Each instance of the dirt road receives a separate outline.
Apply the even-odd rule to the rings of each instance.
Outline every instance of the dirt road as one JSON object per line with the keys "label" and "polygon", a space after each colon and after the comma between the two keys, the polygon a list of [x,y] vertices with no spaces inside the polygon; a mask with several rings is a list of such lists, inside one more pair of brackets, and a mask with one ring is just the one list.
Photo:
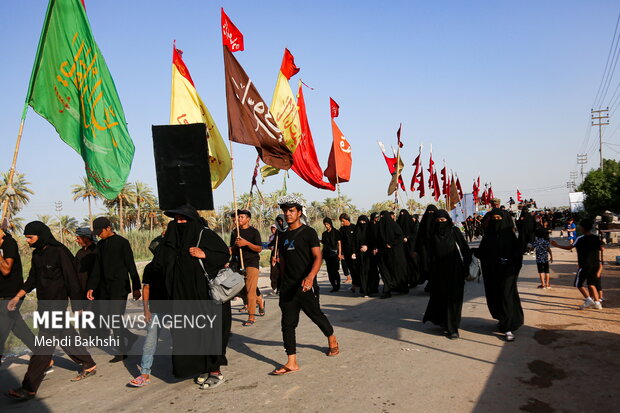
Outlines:
{"label": "dirt road", "polygon": [[[619,412],[620,406],[620,266],[607,266],[604,275],[607,302],[603,311],[576,309],[582,301],[571,284],[575,267],[576,254],[554,250],[556,260],[552,267],[553,290],[539,290],[535,262],[531,257],[526,258],[519,284],[527,324],[517,332],[515,342],[507,344],[495,330],[496,322],[490,318],[486,305],[482,283],[467,283],[460,341],[445,339],[437,327],[421,322],[428,298],[419,287],[408,295],[385,300],[359,298],[346,291],[335,294],[325,293],[321,296],[323,308],[335,327],[342,353],[336,358],[325,357],[326,341],[317,328],[303,315],[298,332],[299,359],[303,370],[283,377],[272,377],[267,374],[286,359],[281,341],[277,297],[267,297],[267,316],[252,327],[240,326],[245,317],[234,311],[233,334],[228,355],[230,365],[223,370],[228,382],[214,390],[199,390],[191,380],[177,381],[170,374],[171,366],[167,356],[155,361],[152,385],[138,390],[125,385],[137,372],[138,357],[130,357],[124,366],[107,364],[108,356],[98,356],[98,374],[82,383],[70,383],[73,365],[65,358],[57,358],[58,366],[43,383],[36,400],[21,405],[2,398],[0,408],[3,412],[32,411],[42,412],[159,411],[194,412],[210,411],[341,412],[525,412],[538,413]],[[0,368],[0,391],[17,387],[26,369],[25,360],[11,360]],[[320,273],[321,291],[328,291],[326,274]]]}

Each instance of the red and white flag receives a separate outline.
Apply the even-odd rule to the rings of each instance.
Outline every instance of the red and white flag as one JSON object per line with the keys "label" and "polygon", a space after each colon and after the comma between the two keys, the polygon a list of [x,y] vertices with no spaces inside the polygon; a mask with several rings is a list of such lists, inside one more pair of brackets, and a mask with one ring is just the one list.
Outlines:
{"label": "red and white flag", "polygon": [[456,187],[459,195],[459,199],[462,200],[464,196],[464,194],[461,186],[460,179],[459,180],[458,175],[455,174],[456,176]]}
{"label": "red and white flag", "polygon": [[410,188],[413,193],[418,190],[420,194],[420,198],[425,197],[425,189],[423,173],[423,169],[421,163],[421,156],[422,146],[420,144],[419,153],[415,160],[413,164],[414,168],[414,173],[412,179]]}
{"label": "red and white flag", "polygon": [[518,188],[517,189],[517,202],[519,203],[523,202],[522,194]]}
{"label": "red and white flag", "polygon": [[244,42],[243,35],[240,31],[232,22],[221,7],[221,26],[223,39],[223,43],[231,52],[244,51]]}

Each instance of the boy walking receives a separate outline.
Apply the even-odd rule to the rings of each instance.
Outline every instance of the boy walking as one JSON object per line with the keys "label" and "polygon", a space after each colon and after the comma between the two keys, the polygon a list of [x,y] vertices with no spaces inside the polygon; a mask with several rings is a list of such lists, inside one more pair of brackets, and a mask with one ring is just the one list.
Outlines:
{"label": "boy walking", "polygon": [[[599,255],[603,250],[602,242],[597,236],[591,233],[593,226],[593,221],[589,219],[582,219],[579,224],[579,229],[584,235],[578,237],[572,245],[562,246],[553,241],[550,243],[555,247],[570,251],[574,248],[577,248],[578,262],[578,269],[575,281],[575,285],[585,298],[584,303],[579,307],[582,309],[592,308],[597,309],[602,309],[598,291],[601,289],[600,284],[600,279],[603,266]],[[587,282],[588,288],[583,286]]]}
{"label": "boy walking", "polygon": [[280,238],[278,247],[283,276],[281,286],[279,304],[282,314],[282,319],[281,323],[284,345],[288,358],[287,363],[281,367],[271,372],[272,375],[281,375],[300,370],[296,357],[296,338],[295,331],[299,321],[299,317],[301,310],[317,325],[328,339],[328,356],[335,356],[339,354],[338,343],[334,334],[332,325],[320,308],[319,299],[319,291],[316,277],[321,265],[322,257],[318,235],[313,228],[301,223],[303,201],[294,195],[290,195],[280,199],[278,203],[284,214],[289,229]]}
{"label": "boy walking", "polygon": [[538,228],[535,233],[536,239],[532,242],[532,246],[535,250],[536,259],[538,271],[541,283],[538,287],[540,289],[550,289],[550,275],[549,264],[553,262],[553,256],[550,248],[549,233],[545,228]]}

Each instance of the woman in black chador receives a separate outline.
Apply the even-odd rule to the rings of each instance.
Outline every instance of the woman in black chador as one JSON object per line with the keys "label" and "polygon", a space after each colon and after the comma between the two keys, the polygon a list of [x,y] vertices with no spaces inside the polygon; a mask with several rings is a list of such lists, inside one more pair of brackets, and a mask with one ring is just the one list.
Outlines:
{"label": "woman in black chador", "polygon": [[419,274],[417,254],[415,250],[419,226],[417,219],[414,219],[406,209],[402,209],[399,214],[397,221],[398,224],[401,228],[405,236],[406,240],[404,244],[407,262],[408,282],[410,287],[413,288],[419,284]]}
{"label": "woman in black chador", "polygon": [[506,211],[496,208],[489,213],[490,217],[487,221],[486,228],[479,249],[474,254],[480,259],[488,308],[493,318],[499,321],[498,326],[500,332],[505,333],[506,341],[514,341],[514,332],[524,323],[524,316],[517,288],[517,280],[522,264],[522,254],[518,240],[514,233],[511,220]]}
{"label": "woman in black chador", "polygon": [[355,260],[360,280],[360,292],[366,297],[370,296],[369,270],[370,270],[372,251],[372,240],[369,219],[366,215],[359,215],[356,225],[353,250],[356,258]]}
{"label": "woman in black chador", "polygon": [[370,216],[367,236],[368,246],[371,252],[370,256],[368,272],[368,286],[370,294],[374,294],[379,292],[380,273],[379,270],[379,257],[377,244],[379,237],[379,213],[373,212]]}
{"label": "woman in black chador", "polygon": [[522,255],[528,251],[528,245],[534,241],[535,235],[536,225],[536,221],[529,211],[528,207],[523,207],[519,218],[517,221],[518,239]]}
{"label": "woman in black chador", "polygon": [[432,276],[431,271],[430,264],[432,260],[432,252],[429,247],[431,240],[432,225],[434,220],[434,215],[438,210],[435,205],[429,205],[426,210],[420,222],[415,249],[418,255],[419,277],[419,283],[421,284],[426,281],[429,281],[424,291],[430,291],[430,281]]}
{"label": "woman in black chador", "polygon": [[432,240],[429,246],[433,258],[430,265],[433,276],[433,282],[430,288],[430,299],[423,320],[425,322],[429,321],[443,328],[450,339],[455,339],[459,337],[458,331],[461,318],[465,280],[471,259],[471,253],[469,247],[460,230],[454,226],[449,214],[444,210],[436,211],[432,227]]}
{"label": "woman in black chador", "polygon": [[[176,306],[185,303],[183,308],[186,312],[193,306],[204,302],[204,308],[197,308],[209,314],[211,308],[208,302],[211,298],[207,278],[214,278],[230,259],[228,246],[217,234],[208,228],[206,223],[198,214],[195,208],[189,205],[185,205],[176,209],[164,212],[168,216],[174,218],[168,225],[163,242],[157,251],[154,261],[155,265],[163,272],[169,297],[173,302],[171,309],[176,312]],[[172,364],[175,377],[181,378],[197,376],[195,380],[203,389],[217,386],[224,381],[220,368],[227,365],[226,350],[231,328],[231,310],[230,301],[221,305],[221,348],[207,351],[208,343],[214,341],[216,334],[208,329],[171,329],[173,344]]]}
{"label": "woman in black chador", "polygon": [[331,292],[336,292],[340,290],[341,283],[339,270],[340,268],[340,261],[339,257],[342,255],[341,238],[340,232],[333,227],[333,222],[331,218],[325,216],[323,223],[326,229],[322,234],[321,241],[323,248],[322,254],[326,265],[329,280],[332,287]]}
{"label": "woman in black chador", "polygon": [[382,211],[380,220],[378,224],[379,228],[379,239],[377,245],[379,252],[379,267],[384,283],[383,293],[381,298],[390,298],[392,291],[405,294],[409,292],[408,285],[407,262],[404,245],[404,233],[395,221],[391,217],[388,211]]}

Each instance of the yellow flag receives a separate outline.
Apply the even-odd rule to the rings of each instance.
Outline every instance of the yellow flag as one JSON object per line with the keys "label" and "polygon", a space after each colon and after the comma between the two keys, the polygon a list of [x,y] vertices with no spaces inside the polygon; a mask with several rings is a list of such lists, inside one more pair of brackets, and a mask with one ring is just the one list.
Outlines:
{"label": "yellow flag", "polygon": [[198,94],[188,70],[182,59],[182,51],[173,46],[172,86],[171,97],[170,124],[205,123],[207,128],[211,179],[213,189],[217,188],[225,179],[231,170],[231,157],[222,137],[210,113]]}
{"label": "yellow flag", "polygon": [[[296,100],[289,83],[289,79],[300,70],[295,65],[293,56],[286,48],[278,76],[271,104],[269,110],[282,134],[286,146],[292,154],[294,153],[301,139],[301,125]],[[279,173],[278,169],[270,166],[261,167],[261,174],[264,178]]]}

